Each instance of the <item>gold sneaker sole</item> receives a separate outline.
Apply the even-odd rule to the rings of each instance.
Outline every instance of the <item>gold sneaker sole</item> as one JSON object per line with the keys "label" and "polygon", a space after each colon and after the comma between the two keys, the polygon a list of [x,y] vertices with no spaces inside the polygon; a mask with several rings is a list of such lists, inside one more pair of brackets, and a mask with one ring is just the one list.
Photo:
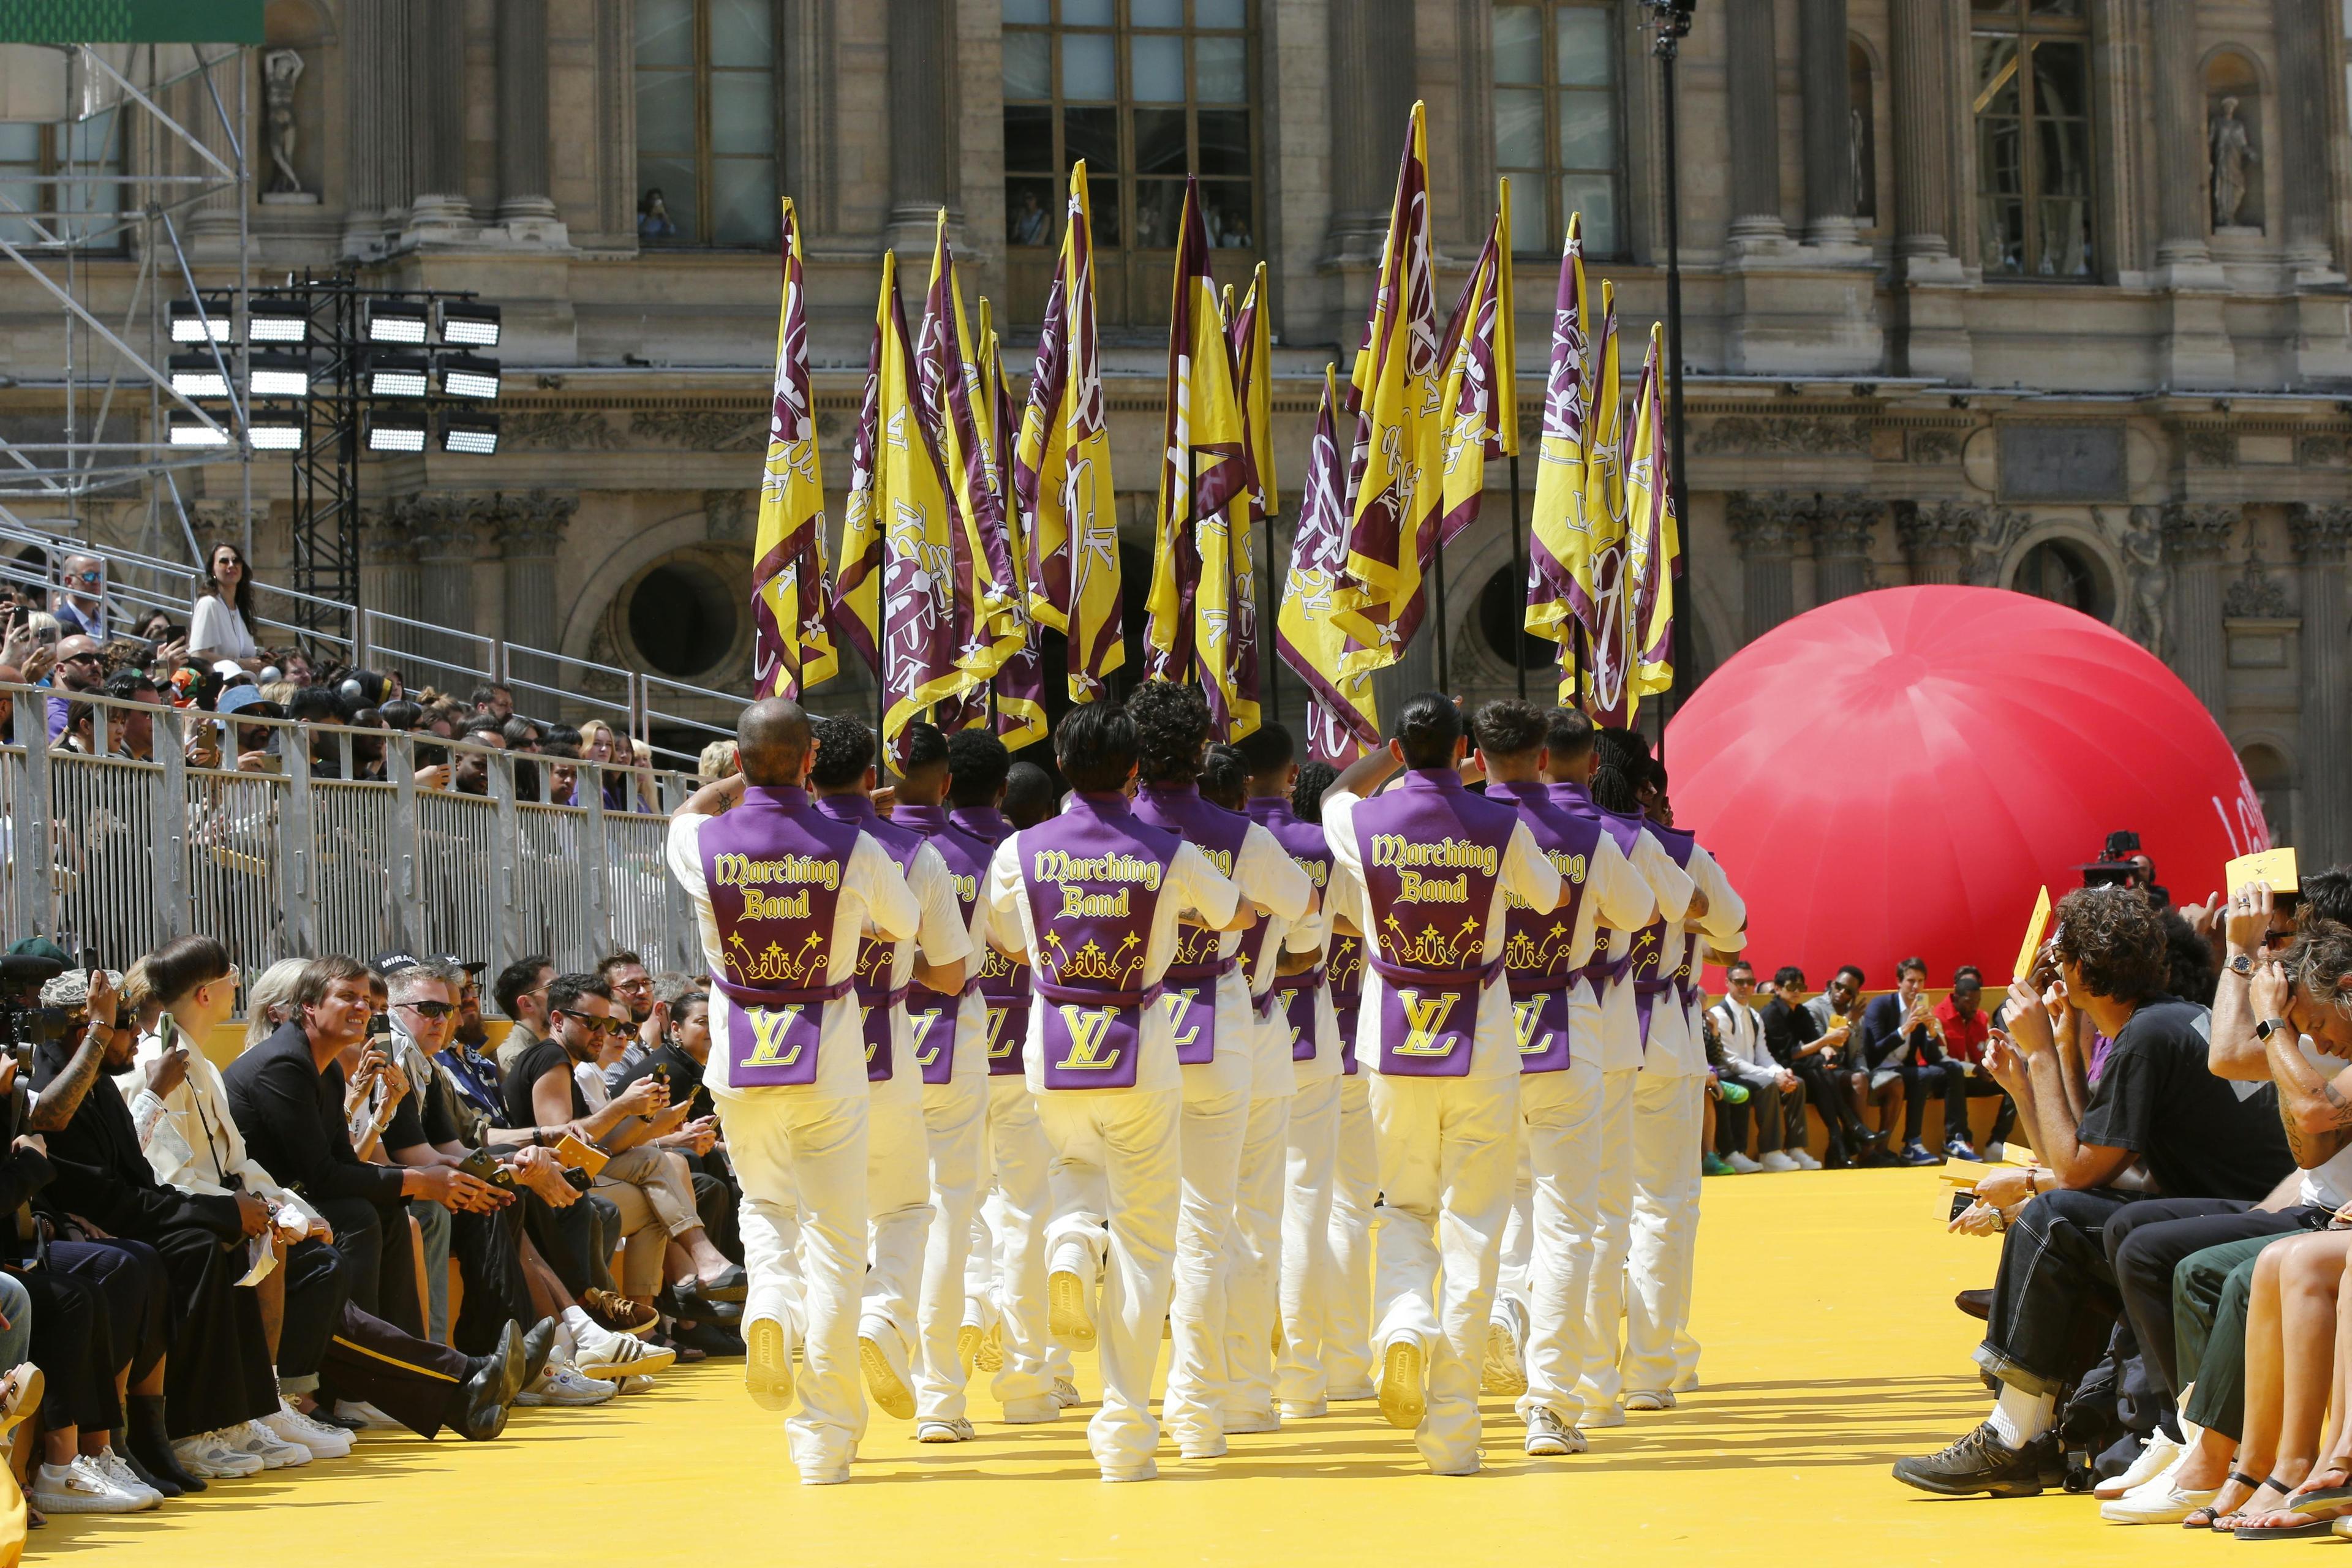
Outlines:
{"label": "gold sneaker sole", "polygon": [[791,1349],[782,1322],[762,1317],[746,1325],[746,1387],[755,1404],[764,1410],[781,1413],[790,1410],[794,1394]]}
{"label": "gold sneaker sole", "polygon": [[1414,1342],[1400,1340],[1384,1348],[1379,1401],[1383,1415],[1393,1427],[1409,1430],[1417,1428],[1425,1415],[1426,1396],[1424,1386],[1425,1357],[1422,1348]]}
{"label": "gold sneaker sole", "polygon": [[1066,1271],[1051,1274],[1048,1284],[1049,1331],[1074,1348],[1087,1348],[1095,1344],[1097,1332],[1091,1318],[1085,1283],[1076,1274]]}
{"label": "gold sneaker sole", "polygon": [[916,1407],[913,1394],[893,1371],[879,1344],[861,1336],[859,1342],[859,1360],[870,1396],[876,1405],[894,1419],[909,1420],[915,1416]]}
{"label": "gold sneaker sole", "polygon": [[973,1365],[980,1370],[992,1373],[1001,1370],[1003,1363],[1003,1331],[1001,1324],[992,1324],[981,1340],[973,1357]]}
{"label": "gold sneaker sole", "polygon": [[984,1339],[983,1331],[978,1324],[965,1322],[959,1327],[956,1352],[964,1380],[969,1381],[975,1367]]}
{"label": "gold sneaker sole", "polygon": [[1486,1394],[1516,1396],[1527,1392],[1527,1379],[1519,1362],[1518,1350],[1507,1328],[1502,1324],[1490,1321],[1486,1339],[1480,1392]]}

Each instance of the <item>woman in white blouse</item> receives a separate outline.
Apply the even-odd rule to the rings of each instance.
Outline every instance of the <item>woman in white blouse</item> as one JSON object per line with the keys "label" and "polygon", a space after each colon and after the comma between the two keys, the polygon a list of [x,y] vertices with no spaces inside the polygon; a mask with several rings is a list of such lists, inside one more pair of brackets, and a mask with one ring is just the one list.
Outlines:
{"label": "woman in white blouse", "polygon": [[237,546],[225,541],[213,547],[207,566],[207,588],[198,595],[193,606],[188,641],[192,657],[207,664],[225,658],[234,660],[249,672],[263,667],[253,633],[254,616],[249,569]]}

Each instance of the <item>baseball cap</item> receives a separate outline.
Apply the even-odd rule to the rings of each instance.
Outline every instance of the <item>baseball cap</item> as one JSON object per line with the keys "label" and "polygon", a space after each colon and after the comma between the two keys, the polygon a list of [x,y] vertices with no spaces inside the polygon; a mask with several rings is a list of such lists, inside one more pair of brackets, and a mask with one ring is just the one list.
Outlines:
{"label": "baseball cap", "polygon": [[423,961],[415,955],[405,952],[391,952],[378,954],[371,963],[370,967],[379,977],[387,978],[395,973],[419,965]]}
{"label": "baseball cap", "polygon": [[460,970],[469,974],[478,975],[487,970],[488,965],[486,961],[466,961],[454,954],[445,953],[436,956],[435,962],[443,966]]}

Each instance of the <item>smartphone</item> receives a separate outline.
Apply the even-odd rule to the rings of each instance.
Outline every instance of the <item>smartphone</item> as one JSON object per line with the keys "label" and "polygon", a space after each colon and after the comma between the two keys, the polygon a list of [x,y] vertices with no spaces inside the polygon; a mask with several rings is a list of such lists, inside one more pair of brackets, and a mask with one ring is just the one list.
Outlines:
{"label": "smartphone", "polygon": [[1979,1201],[1972,1190],[1964,1188],[1954,1192],[1947,1224],[1956,1221]]}
{"label": "smartphone", "polygon": [[458,1166],[459,1170],[498,1189],[508,1191],[515,1191],[516,1180],[511,1170],[499,1161],[485,1149],[476,1147]]}
{"label": "smartphone", "polygon": [[652,1068],[649,1075],[667,1089],[670,1087],[671,1074],[668,1064],[656,1062]]}

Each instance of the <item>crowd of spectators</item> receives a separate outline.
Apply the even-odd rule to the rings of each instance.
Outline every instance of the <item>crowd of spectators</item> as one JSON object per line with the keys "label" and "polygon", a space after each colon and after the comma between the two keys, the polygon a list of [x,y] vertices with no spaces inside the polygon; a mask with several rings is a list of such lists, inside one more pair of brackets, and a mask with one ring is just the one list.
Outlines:
{"label": "crowd of spectators", "polygon": [[[498,1438],[515,1406],[590,1406],[646,1389],[673,1363],[744,1353],[736,1326],[745,1289],[732,1173],[702,1077],[709,1039],[700,977],[650,973],[635,953],[611,953],[593,973],[562,973],[544,957],[527,957],[493,977],[491,996],[510,1025],[502,1041],[484,1017],[480,963],[401,952],[285,961],[247,977],[214,938],[189,935],[114,970],[78,968],[44,938],[11,949],[10,973],[53,970],[47,979],[8,983],[16,1034],[36,1043],[0,1055],[0,1110],[10,1142],[0,1161],[0,1208],[15,1213],[0,1248],[0,1429],[11,1433],[32,1514],[137,1512],[246,1476],[345,1456],[372,1431]],[[239,1051],[219,1046],[240,1004],[247,1022]]]}

